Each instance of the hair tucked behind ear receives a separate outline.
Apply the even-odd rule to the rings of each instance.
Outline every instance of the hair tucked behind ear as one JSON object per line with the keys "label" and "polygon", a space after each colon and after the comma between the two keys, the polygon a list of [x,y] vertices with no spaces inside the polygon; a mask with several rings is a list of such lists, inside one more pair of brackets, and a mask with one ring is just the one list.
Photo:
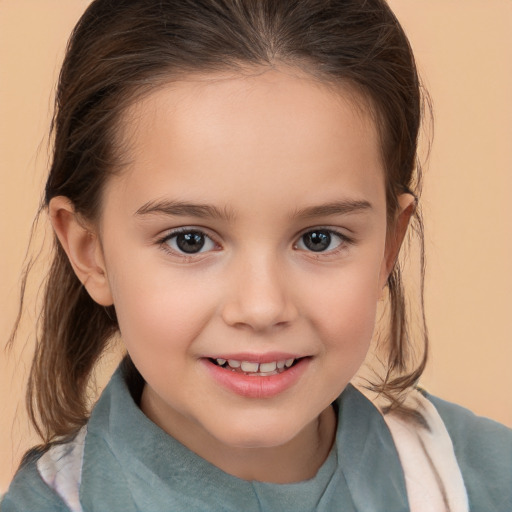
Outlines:
{"label": "hair tucked behind ear", "polygon": [[[94,0],[73,31],[60,76],[53,125],[54,144],[52,164],[46,186],[44,207],[57,195],[69,198],[78,214],[94,224],[101,216],[102,189],[111,175],[123,171],[123,150],[117,136],[123,111],[138,98],[164,83],[181,78],[192,72],[238,71],[257,66],[294,66],[331,85],[342,85],[354,89],[371,108],[379,130],[385,172],[389,224],[395,218],[398,206],[398,195],[410,189],[419,197],[421,177],[416,161],[417,139],[421,116],[420,86],[412,53],[407,39],[385,0]],[[91,373],[108,340],[118,328],[114,310],[94,303],[74,274],[61,248],[56,242],[54,259],[47,282],[36,351],[30,377],[28,400],[31,416],[45,443],[73,434],[86,420],[88,413],[86,392]],[[391,397],[415,382],[423,370],[426,358],[426,331],[423,327],[423,354],[417,367],[410,367],[408,321],[399,269],[397,265],[389,279],[388,375],[378,388]],[[418,210],[415,219],[417,235],[422,236],[422,225]]]}

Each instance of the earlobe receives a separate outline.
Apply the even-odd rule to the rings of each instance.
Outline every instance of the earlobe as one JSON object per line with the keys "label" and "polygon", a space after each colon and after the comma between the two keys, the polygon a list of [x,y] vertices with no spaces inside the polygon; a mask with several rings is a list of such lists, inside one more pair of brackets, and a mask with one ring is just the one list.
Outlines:
{"label": "earlobe", "polygon": [[86,225],[76,212],[72,203],[67,197],[57,196],[50,201],[49,208],[49,214],[53,228],[68,258],[75,273],[95,302],[105,307],[113,304],[112,296],[107,276],[103,253],[97,233]]}
{"label": "earlobe", "polygon": [[394,224],[389,230],[386,246],[384,280],[383,286],[392,271],[399,254],[400,249],[404,240],[410,220],[415,211],[417,203],[416,197],[409,193],[403,193],[398,198],[398,209]]}

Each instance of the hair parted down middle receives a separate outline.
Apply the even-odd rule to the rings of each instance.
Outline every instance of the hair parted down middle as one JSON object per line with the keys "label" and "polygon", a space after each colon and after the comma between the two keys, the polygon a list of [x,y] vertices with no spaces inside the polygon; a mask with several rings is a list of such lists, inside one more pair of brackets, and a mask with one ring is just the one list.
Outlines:
{"label": "hair parted down middle", "polygon": [[[378,128],[385,171],[388,223],[392,223],[396,213],[398,195],[408,191],[420,197],[421,174],[417,159],[417,143],[423,104],[420,85],[410,45],[400,25],[384,0],[96,0],[91,3],[72,33],[60,75],[52,126],[53,156],[46,186],[43,207],[47,207],[52,198],[61,195],[70,199],[78,215],[90,222],[96,222],[101,214],[102,189],[111,175],[122,171],[123,147],[116,137],[123,112],[139,98],[165,83],[185,77],[189,74],[225,71],[243,72],[247,69],[282,65],[299,68],[323,83],[351,88],[370,108]],[[71,436],[86,422],[89,414],[87,391],[92,372],[107,343],[118,329],[114,307],[106,308],[95,303],[75,275],[61,246],[55,239],[53,262],[47,279],[35,354],[30,374],[27,400],[30,417],[45,444]],[[399,263],[388,279],[388,309],[386,334],[387,374],[374,388],[394,400],[408,387],[416,382],[426,366],[427,338],[421,298],[421,330],[422,354],[417,364],[412,365],[408,355],[411,344]],[[413,229],[422,242],[422,223],[418,208],[413,217]]]}

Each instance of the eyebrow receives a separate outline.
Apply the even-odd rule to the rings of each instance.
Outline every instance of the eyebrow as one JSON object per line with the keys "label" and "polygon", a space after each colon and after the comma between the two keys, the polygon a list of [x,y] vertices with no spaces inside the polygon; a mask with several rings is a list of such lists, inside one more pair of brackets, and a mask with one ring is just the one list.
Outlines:
{"label": "eyebrow", "polygon": [[186,216],[202,218],[225,219],[232,219],[234,214],[226,208],[220,209],[211,205],[190,203],[179,201],[165,200],[159,201],[150,201],[146,203],[135,212],[135,215],[141,216],[148,215],[153,215]]}
{"label": "eyebrow", "polygon": [[363,200],[341,200],[301,209],[296,211],[293,215],[294,218],[310,218],[326,216],[343,215],[362,212],[370,210],[373,208],[370,202]]}
{"label": "eyebrow", "polygon": [[[180,216],[185,216],[201,218],[224,219],[230,220],[234,218],[234,214],[228,208],[220,209],[212,205],[169,200],[162,200],[160,201],[150,201],[146,203],[135,212],[136,216],[155,215]],[[341,200],[299,209],[293,213],[292,218],[306,219],[325,216],[344,215],[372,210],[372,205],[368,201],[348,200]]]}

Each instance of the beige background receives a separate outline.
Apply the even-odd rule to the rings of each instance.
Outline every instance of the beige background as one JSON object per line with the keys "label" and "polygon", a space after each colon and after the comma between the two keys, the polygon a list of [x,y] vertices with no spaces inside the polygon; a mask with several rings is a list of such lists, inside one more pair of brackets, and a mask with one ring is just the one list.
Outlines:
{"label": "beige background", "polygon": [[[411,39],[423,77],[434,100],[436,119],[435,141],[426,178],[424,209],[427,226],[428,277],[426,300],[432,345],[432,357],[423,384],[434,393],[512,426],[512,269],[512,232],[509,207],[512,190],[512,0],[390,0],[391,4]],[[18,297],[18,284],[32,219],[37,209],[47,162],[46,140],[54,83],[68,35],[88,1],[84,0],[0,0],[0,346],[4,344],[15,316]],[[31,442],[23,412],[22,395],[31,348],[30,329],[25,329],[13,353],[0,352],[0,492],[5,490],[21,454]],[[29,311],[27,325],[33,324],[33,314]]]}

